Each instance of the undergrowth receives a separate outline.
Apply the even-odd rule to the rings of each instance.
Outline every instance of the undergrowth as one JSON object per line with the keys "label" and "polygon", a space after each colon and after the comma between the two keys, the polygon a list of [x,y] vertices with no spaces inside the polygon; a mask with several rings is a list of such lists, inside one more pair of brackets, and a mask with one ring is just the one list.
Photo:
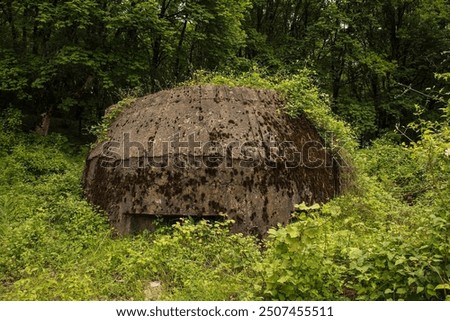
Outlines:
{"label": "undergrowth", "polygon": [[[261,255],[256,240],[250,237],[229,234],[227,223],[201,222],[197,225],[188,220],[177,224],[170,228],[162,228],[154,234],[146,233],[134,237],[114,238],[105,217],[83,199],[80,184],[84,158],[82,153],[65,152],[67,143],[63,137],[54,135],[45,138],[29,135],[1,133],[0,140],[3,148],[0,158],[0,300],[135,300],[154,299],[199,300],[236,300],[252,298],[252,287],[258,277],[253,267]],[[162,287],[155,292],[151,289],[152,282],[159,282]]]}
{"label": "undergrowth", "polygon": [[[420,134],[421,140],[400,146],[385,138],[374,143],[373,147],[352,151],[357,170],[357,179],[353,189],[326,204],[316,204],[310,207],[300,203],[289,225],[271,229],[268,237],[264,242],[248,236],[229,233],[229,222],[216,222],[184,220],[170,227],[160,227],[155,232],[120,238],[114,237],[105,215],[88,204],[83,198],[80,181],[86,150],[74,150],[63,136],[40,137],[13,131],[15,120],[1,119],[0,148],[0,300],[398,300],[450,300],[450,199],[450,151],[449,106],[442,122],[419,121],[410,128]],[[18,113],[10,112],[17,119]]]}

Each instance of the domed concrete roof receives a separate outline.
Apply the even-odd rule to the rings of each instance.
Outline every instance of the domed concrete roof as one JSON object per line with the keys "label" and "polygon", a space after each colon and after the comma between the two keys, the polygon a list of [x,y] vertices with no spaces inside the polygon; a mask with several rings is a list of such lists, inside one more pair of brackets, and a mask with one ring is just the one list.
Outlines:
{"label": "domed concrete roof", "polygon": [[327,201],[338,193],[339,171],[316,129],[303,115],[296,118],[289,117],[282,110],[285,102],[273,91],[207,85],[177,88],[160,92],[138,99],[113,122],[107,134],[107,141],[96,144],[87,159],[84,177],[84,188],[87,199],[107,212],[111,222],[120,235],[150,228],[155,217],[216,217],[223,213],[237,222],[232,226],[232,231],[264,235],[271,226],[288,222],[295,204],[303,202],[309,204]]}

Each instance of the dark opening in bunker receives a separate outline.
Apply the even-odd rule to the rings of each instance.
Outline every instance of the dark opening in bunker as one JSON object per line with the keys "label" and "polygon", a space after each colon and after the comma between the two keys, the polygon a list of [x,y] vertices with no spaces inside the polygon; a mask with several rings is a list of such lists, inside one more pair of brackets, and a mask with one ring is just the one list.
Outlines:
{"label": "dark opening in bunker", "polygon": [[159,214],[159,215],[144,213],[126,213],[125,218],[129,224],[131,234],[137,234],[145,230],[153,231],[161,226],[167,227],[172,225],[183,220],[190,220],[194,222],[198,222],[204,219],[205,220],[216,222],[223,222],[227,218],[223,215],[194,216],[186,215],[175,215],[171,214],[169,215]]}

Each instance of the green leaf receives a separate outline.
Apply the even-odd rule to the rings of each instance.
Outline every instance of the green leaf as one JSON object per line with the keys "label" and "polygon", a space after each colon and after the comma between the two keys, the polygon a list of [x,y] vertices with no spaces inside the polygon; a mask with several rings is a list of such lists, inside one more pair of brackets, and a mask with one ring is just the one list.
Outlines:
{"label": "green leaf", "polygon": [[398,288],[397,290],[396,288],[396,293],[399,294],[404,294],[408,291],[404,288]]}
{"label": "green leaf", "polygon": [[309,206],[307,206],[305,202],[300,203],[302,204],[297,204],[296,203],[295,208],[301,211],[307,211],[316,210],[320,209],[321,206],[319,204],[315,203],[313,205]]}
{"label": "green leaf", "polygon": [[435,287],[435,290],[450,290],[450,284],[439,284],[439,285]]}

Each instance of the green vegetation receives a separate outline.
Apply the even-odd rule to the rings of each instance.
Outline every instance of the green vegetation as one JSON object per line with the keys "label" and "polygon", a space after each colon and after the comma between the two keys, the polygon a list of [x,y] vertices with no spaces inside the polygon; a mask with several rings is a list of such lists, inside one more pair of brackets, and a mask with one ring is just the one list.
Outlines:
{"label": "green vegetation", "polygon": [[97,142],[101,142],[106,140],[108,131],[109,128],[114,121],[123,111],[129,107],[135,102],[136,98],[134,97],[126,97],[121,100],[116,104],[110,107],[106,110],[104,115],[99,123],[94,125],[90,129],[90,133],[94,135],[97,139]]}
{"label": "green vegetation", "polygon": [[[2,146],[0,188],[0,300],[85,300],[192,299],[245,299],[252,295],[253,282],[257,282],[258,276],[252,267],[260,258],[259,248],[253,238],[228,234],[227,223],[208,223],[204,221],[196,225],[188,220],[171,228],[163,227],[153,234],[145,234],[129,238],[115,239],[104,217],[97,212],[81,197],[80,178],[84,160],[81,153],[74,153],[67,148],[67,142],[61,136],[50,136],[45,139],[31,135],[17,135],[1,133]],[[153,296],[149,284],[153,281],[161,282],[164,290],[161,295]]]}
{"label": "green vegetation", "polygon": [[439,99],[445,81],[434,76],[450,71],[449,49],[450,45],[450,6],[446,0],[330,0],[307,1],[279,0],[264,1],[258,0],[130,0],[124,1],[90,0],[50,1],[8,0],[0,5],[0,109],[17,108],[35,121],[43,112],[50,112],[52,117],[79,122],[72,130],[82,136],[83,130],[98,122],[106,108],[121,99],[120,91],[132,91],[142,94],[172,87],[191,78],[198,69],[219,72],[251,72],[255,64],[271,75],[283,74],[291,76],[306,68],[313,71],[318,86],[329,95],[333,111],[349,123],[362,142],[366,143],[392,129],[398,124],[405,126],[415,119],[415,103],[425,107],[428,120],[437,120],[445,103]]}
{"label": "green vegetation", "polygon": [[[10,109],[1,119],[0,190],[0,300],[138,300],[142,299],[193,300],[243,300],[248,299],[295,300],[450,300],[450,181],[450,129],[448,125],[450,107],[446,107],[444,122],[418,121],[410,126],[422,139],[408,145],[398,145],[385,138],[374,142],[373,148],[352,149],[357,180],[348,192],[326,204],[310,206],[300,204],[291,224],[271,230],[267,240],[260,241],[252,237],[229,234],[228,227],[230,222],[182,221],[170,227],[162,225],[155,232],[115,239],[105,217],[83,200],[80,185],[80,179],[86,150],[77,150],[60,135],[42,137],[13,131],[22,118],[19,112]],[[319,116],[324,113],[319,92],[311,86],[301,87],[307,93],[314,93]],[[279,88],[288,88],[291,81],[299,87],[300,77],[279,82]],[[295,105],[295,95],[286,89],[287,98]],[[264,79],[252,74],[258,85]],[[247,75],[233,83],[239,86]],[[345,126],[336,120],[331,126]],[[274,84],[269,79],[263,86]]]}
{"label": "green vegetation", "polygon": [[332,112],[328,96],[323,92],[314,84],[313,73],[305,68],[298,73],[290,76],[282,75],[266,75],[255,66],[252,71],[241,73],[211,73],[203,71],[199,71],[193,75],[193,79],[183,84],[185,85],[200,84],[206,84],[225,85],[233,87],[247,87],[259,89],[267,89],[277,91],[286,102],[284,112],[290,116],[295,118],[301,113],[305,113],[315,125],[324,138],[330,133],[333,135],[333,140],[327,143],[333,148],[346,147],[340,152],[353,151],[357,146],[354,133],[345,121],[339,119]]}
{"label": "green vegetation", "polygon": [[[89,0],[52,1],[8,0],[0,2],[0,300],[299,300],[450,300],[450,121],[449,90],[450,6],[446,0],[337,0],[333,1],[251,0],[131,0],[123,1]],[[344,194],[326,204],[299,205],[291,224],[272,229],[266,241],[228,232],[229,222],[183,221],[171,226],[160,225],[155,232],[117,239],[106,220],[106,216],[84,200],[80,183],[88,142],[104,139],[109,125],[127,107],[135,96],[188,83],[208,83],[274,89],[287,101],[285,112],[294,117],[304,111],[323,135],[334,134],[327,144],[352,167],[344,169],[353,177]],[[40,137],[32,132],[43,113],[52,118],[49,137]]]}

